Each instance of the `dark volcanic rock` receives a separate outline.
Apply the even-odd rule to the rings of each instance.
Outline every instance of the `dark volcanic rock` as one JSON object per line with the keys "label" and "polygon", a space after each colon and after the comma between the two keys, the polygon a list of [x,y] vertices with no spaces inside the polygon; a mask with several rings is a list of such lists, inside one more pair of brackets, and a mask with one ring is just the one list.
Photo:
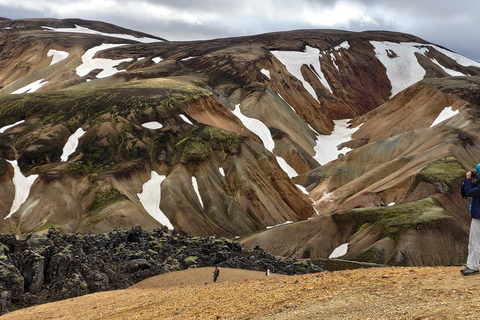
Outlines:
{"label": "dark volcanic rock", "polygon": [[181,236],[174,232],[169,234],[168,229],[157,229],[150,232],[137,227],[129,230],[116,229],[108,233],[92,235],[61,234],[52,227],[45,236],[31,236],[26,239],[17,240],[13,235],[0,234],[0,249],[3,253],[0,257],[0,312],[3,314],[13,310],[37,304],[69,298],[100,291],[123,289],[154,275],[195,267],[217,266],[262,271],[268,268],[282,274],[303,274],[323,271],[322,267],[314,265],[309,261],[300,262],[294,259],[279,259],[257,246],[251,250],[244,249],[239,242],[223,238]]}

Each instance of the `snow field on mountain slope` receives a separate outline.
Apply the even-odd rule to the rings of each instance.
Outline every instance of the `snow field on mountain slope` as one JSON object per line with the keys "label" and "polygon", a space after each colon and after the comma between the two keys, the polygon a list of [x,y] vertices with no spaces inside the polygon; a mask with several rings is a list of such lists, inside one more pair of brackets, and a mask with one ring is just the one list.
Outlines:
{"label": "snow field on mountain slope", "polygon": [[52,57],[52,61],[51,61],[50,65],[56,64],[56,63],[61,61],[65,59],[69,56],[69,53],[65,51],[61,51],[50,49],[47,53],[47,57]]}
{"label": "snow field on mountain slope", "polygon": [[32,175],[25,177],[18,166],[17,160],[12,160],[14,161],[6,160],[13,166],[14,170],[13,182],[15,189],[15,193],[13,202],[11,207],[10,212],[4,219],[10,218],[20,207],[24,203],[28,197],[30,192],[31,187],[35,181],[38,175]]}
{"label": "snow field on mountain slope", "polygon": [[430,127],[432,127],[458,114],[460,112],[457,110],[454,111],[451,106],[449,107],[444,108],[431,125]]}
{"label": "snow field on mountain slope", "polygon": [[145,209],[151,216],[163,225],[167,226],[171,230],[173,230],[173,226],[170,221],[162,211],[160,208],[161,200],[161,183],[165,180],[166,176],[157,174],[155,171],[151,171],[151,179],[144,183],[142,188],[142,192],[137,194],[138,198]]}
{"label": "snow field on mountain slope", "polygon": [[82,57],[82,64],[76,68],[77,74],[81,77],[85,76],[95,69],[103,69],[97,76],[97,78],[104,78],[126,70],[117,70],[115,67],[122,62],[130,61],[130,58],[124,59],[115,60],[100,58],[94,58],[94,56],[97,52],[108,49],[124,45],[125,44],[103,44],[92,48],[86,51]]}
{"label": "snow field on mountain slope", "polygon": [[351,140],[352,134],[360,128],[360,126],[353,128],[348,128],[348,124],[351,119],[344,119],[342,120],[334,120],[334,129],[330,135],[317,135],[317,139],[315,147],[314,146],[315,154],[314,159],[322,165],[323,165],[333,160],[337,159],[340,154],[344,154],[352,150],[346,147],[338,151],[338,146],[343,143]]}
{"label": "snow field on mountain slope", "polygon": [[[480,63],[474,61],[463,57],[459,55],[434,45],[409,42],[394,43],[385,41],[381,42],[377,41],[369,41],[374,47],[376,55],[380,62],[385,66],[387,75],[392,85],[392,92],[391,97],[415,83],[422,80],[426,73],[425,69],[419,64],[416,53],[426,56],[429,48],[433,48],[456,61],[459,64],[465,66],[473,66],[480,67]],[[464,73],[449,69],[439,64],[437,60],[431,58],[431,61],[435,63],[451,76],[465,75]]]}
{"label": "snow field on mountain slope", "polygon": [[321,70],[319,56],[320,58],[320,50],[309,46],[306,46],[305,52],[293,51],[270,51],[281,63],[285,65],[286,69],[295,77],[302,82],[305,89],[318,101],[318,98],[313,87],[304,79],[301,73],[301,69],[302,65],[313,66],[314,71],[323,85],[331,92],[332,91],[322,71]]}
{"label": "snow field on mountain slope", "polygon": [[78,128],[75,133],[70,136],[67,141],[63,149],[63,152],[61,156],[61,161],[67,161],[69,156],[75,152],[79,142],[79,140],[85,133],[85,132],[82,128]]}
{"label": "snow field on mountain slope", "polygon": [[44,82],[43,83],[44,79],[40,79],[40,80],[35,81],[27,85],[12,92],[12,94],[16,94],[29,93],[35,92],[37,90],[47,83],[48,82]]}
{"label": "snow field on mountain slope", "polygon": [[75,28],[53,28],[45,26],[40,27],[46,30],[45,31],[61,32],[74,33],[79,33],[99,35],[104,36],[132,40],[145,43],[158,42],[163,41],[157,39],[145,37],[137,37],[132,35],[124,34],[120,34],[108,33],[102,32],[87,28],[76,25],[75,24]]}

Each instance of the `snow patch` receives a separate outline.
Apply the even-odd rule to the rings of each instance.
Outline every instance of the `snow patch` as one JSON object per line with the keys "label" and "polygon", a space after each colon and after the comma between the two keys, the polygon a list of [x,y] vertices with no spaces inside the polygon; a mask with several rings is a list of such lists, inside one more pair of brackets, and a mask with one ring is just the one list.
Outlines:
{"label": "snow patch", "polygon": [[189,57],[181,59],[181,61],[186,61],[197,58],[197,56],[192,56],[190,57]]}
{"label": "snow patch", "polygon": [[249,130],[257,135],[261,139],[263,143],[265,148],[271,152],[272,152],[275,145],[274,141],[268,128],[264,123],[257,119],[248,117],[242,114],[240,108],[240,104],[237,104],[232,112],[242,123]]}
{"label": "snow patch", "polygon": [[15,189],[15,193],[14,200],[11,207],[10,212],[4,219],[11,217],[20,207],[24,203],[28,197],[30,192],[31,187],[38,176],[39,175],[32,175],[25,177],[18,166],[17,160],[12,160],[14,161],[6,160],[13,166],[14,170],[13,182]]}
{"label": "snow patch", "polygon": [[156,64],[164,60],[160,57],[155,57],[151,59],[153,60],[152,61]]}
{"label": "snow patch", "polygon": [[147,122],[142,124],[141,126],[145,128],[150,129],[157,130],[163,128],[163,125],[160,123],[156,121],[150,121],[152,122]]}
{"label": "snow patch", "polygon": [[40,79],[25,86],[12,92],[12,94],[17,94],[30,93],[34,92],[40,88],[48,82],[42,83],[44,80],[45,79]]}
{"label": "snow patch", "polygon": [[340,150],[337,149],[337,146],[343,143],[351,140],[352,134],[360,128],[360,126],[353,128],[348,128],[348,123],[351,119],[345,119],[341,120],[334,120],[334,129],[330,135],[318,135],[317,138],[316,144],[314,148],[315,154],[314,159],[318,161],[321,166],[333,160],[337,159],[340,154],[345,154],[353,149],[348,148],[344,148]]}
{"label": "snow patch", "polygon": [[277,225],[271,226],[267,226],[266,229],[269,229],[284,225],[290,224],[294,222],[292,221],[287,221],[285,222]]}
{"label": "snow patch", "polygon": [[350,45],[348,41],[345,41],[343,42],[339,45],[333,48],[337,51],[343,48],[344,49],[348,50],[350,47]]}
{"label": "snow patch", "polygon": [[460,55],[445,49],[439,47],[434,45],[430,45],[434,48],[441,53],[447,56],[455,61],[459,64],[463,66],[471,66],[480,67],[480,63],[462,56]]}
{"label": "snow patch", "polygon": [[13,124],[7,125],[1,128],[0,129],[0,134],[11,128],[16,126],[20,124],[25,122],[25,120],[21,120]]}
{"label": "snow patch", "polygon": [[461,72],[459,72],[455,70],[449,69],[445,67],[439,62],[435,59],[431,59],[432,63],[433,62],[446,72],[448,74],[451,76],[465,76],[465,74]]}
{"label": "snow patch", "polygon": [[294,76],[301,81],[305,89],[318,101],[319,101],[314,89],[303,77],[301,73],[301,68],[305,63],[309,68],[313,67],[314,71],[317,75],[322,84],[331,92],[333,92],[329,85],[321,69],[320,62],[320,50],[309,46],[306,46],[305,52],[291,51],[270,51],[281,63],[285,65],[286,69]]}
{"label": "snow patch", "polygon": [[78,128],[75,132],[75,133],[70,136],[67,141],[63,149],[63,152],[61,156],[61,161],[67,161],[69,156],[74,153],[78,145],[80,137],[82,137],[85,133],[85,132],[82,128]]}
{"label": "snow patch", "polygon": [[99,35],[104,36],[132,40],[145,43],[162,42],[162,40],[146,37],[137,37],[132,35],[124,34],[107,33],[98,31],[76,25],[75,24],[75,28],[53,28],[45,26],[40,26],[47,31],[60,32],[79,33]]}
{"label": "snow patch", "polygon": [[191,125],[193,125],[193,124],[185,115],[181,114],[180,115],[181,119],[187,123]]}
{"label": "snow patch", "polygon": [[348,249],[348,243],[345,243],[334,249],[332,253],[330,254],[329,259],[333,259],[338,258],[343,256],[347,253]]}
{"label": "snow patch", "polygon": [[52,65],[67,58],[69,55],[69,53],[64,51],[59,51],[51,49],[47,52],[47,57],[53,57],[51,62],[50,65]]}
{"label": "snow patch", "polygon": [[333,64],[337,70],[338,72],[339,70],[339,68],[336,62],[336,59],[333,53],[330,53],[330,56]]}
{"label": "snow patch", "polygon": [[304,186],[297,184],[294,185],[298,187],[296,188],[299,188],[302,192],[303,193],[307,195],[309,195],[309,193]]}
{"label": "snow patch", "polygon": [[444,108],[431,125],[430,127],[432,127],[454,116],[458,114],[460,110],[456,110],[454,111],[451,106],[449,107]]}
{"label": "snow patch", "polygon": [[286,172],[290,179],[291,178],[298,176],[297,172],[287,163],[285,159],[282,158],[277,156],[276,158],[279,165],[282,169],[285,173]]}
{"label": "snow patch", "polygon": [[219,171],[222,176],[225,177],[225,173],[223,168],[221,167],[219,167]]}
{"label": "snow patch", "polygon": [[413,84],[423,79],[426,73],[425,69],[418,63],[415,53],[418,53],[424,55],[428,50],[426,46],[418,43],[406,42],[398,43],[388,42],[370,41],[374,48],[377,57],[381,63],[385,66],[387,77],[389,78],[392,88],[391,97]]}
{"label": "snow patch", "polygon": [[157,174],[155,171],[151,171],[151,179],[144,184],[142,188],[142,193],[138,193],[137,195],[140,201],[147,212],[154,218],[163,225],[167,226],[169,230],[175,229],[169,220],[160,208],[161,198],[161,183],[165,180],[166,176]]}
{"label": "snow patch", "polygon": [[97,76],[97,78],[104,78],[112,75],[116,73],[126,71],[124,70],[117,70],[115,67],[122,62],[132,60],[128,58],[126,59],[115,60],[100,58],[93,58],[96,53],[100,51],[124,45],[125,44],[103,44],[92,48],[86,51],[82,57],[82,64],[76,68],[77,74],[81,77],[86,76],[90,72],[95,69],[103,69]]}
{"label": "snow patch", "polygon": [[192,178],[192,184],[194,189],[197,194],[199,201],[202,207],[203,209],[204,207],[204,206],[199,190],[198,184],[196,179],[193,175]]}
{"label": "snow patch", "polygon": [[261,73],[268,77],[270,79],[271,79],[269,70],[263,69],[259,70],[261,71]]}

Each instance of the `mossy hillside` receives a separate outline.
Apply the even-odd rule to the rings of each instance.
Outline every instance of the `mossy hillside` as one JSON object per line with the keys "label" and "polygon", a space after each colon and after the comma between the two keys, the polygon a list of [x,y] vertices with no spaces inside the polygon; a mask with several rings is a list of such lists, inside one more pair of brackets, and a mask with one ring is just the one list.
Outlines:
{"label": "mossy hillside", "polygon": [[217,153],[220,153],[224,160],[229,154],[239,152],[241,142],[246,138],[239,134],[202,124],[198,124],[193,130],[188,133],[186,137],[177,142],[174,146],[174,154],[170,161],[172,165],[179,162],[198,161],[202,161]]}
{"label": "mossy hillside", "polygon": [[[72,133],[81,125],[87,124],[90,128],[78,149],[85,157],[70,167],[77,172],[90,172],[94,169],[107,169],[118,163],[140,158],[149,158],[153,162],[164,149],[156,143],[173,145],[178,139],[161,133],[141,128],[140,124],[147,121],[177,118],[183,105],[210,96],[211,93],[189,82],[157,79],[149,79],[106,88],[75,90],[65,90],[56,92],[28,94],[17,97],[4,97],[0,99],[0,113],[6,124],[26,118],[34,117],[40,119],[15,137],[14,141],[29,135],[20,148],[20,152],[35,144],[35,149],[19,161],[22,170],[28,171],[37,165],[58,161],[62,149],[48,150],[51,154],[46,157],[43,146],[52,145],[49,141],[40,141],[38,131],[42,128],[42,132],[54,124],[63,123]],[[118,128],[119,118],[124,121],[117,131],[105,137],[99,137],[96,131],[104,122],[111,122],[113,127]]]}
{"label": "mossy hillside", "polygon": [[417,176],[418,181],[433,182],[440,186],[439,190],[443,193],[450,193],[451,189],[458,188],[459,183],[465,174],[465,170],[457,160],[453,157],[446,157],[435,162],[425,167]]}
{"label": "mossy hillside", "polygon": [[72,89],[52,92],[11,95],[0,97],[0,127],[32,116],[40,117],[40,121],[35,126],[40,126],[51,121],[83,124],[89,121],[95,121],[95,116],[102,114],[106,111],[127,116],[133,111],[139,113],[151,107],[170,110],[190,102],[212,95],[209,91],[201,88],[192,83],[166,79],[147,79],[149,80],[136,81],[111,87],[87,89]]}
{"label": "mossy hillside", "polygon": [[406,231],[412,229],[417,229],[420,225],[429,228],[433,228],[450,220],[454,217],[444,210],[439,202],[434,198],[428,198],[417,201],[393,206],[351,209],[343,212],[334,214],[333,217],[336,222],[340,224],[354,224],[354,229],[353,236],[366,227],[371,225],[375,228],[380,228],[383,237],[390,237],[397,241],[400,235]]}

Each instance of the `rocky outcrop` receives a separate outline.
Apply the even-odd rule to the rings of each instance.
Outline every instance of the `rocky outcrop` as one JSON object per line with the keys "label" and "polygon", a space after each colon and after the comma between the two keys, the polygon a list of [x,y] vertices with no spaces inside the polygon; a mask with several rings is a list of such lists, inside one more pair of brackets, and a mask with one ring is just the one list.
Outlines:
{"label": "rocky outcrop", "polygon": [[322,267],[307,261],[298,261],[294,259],[280,259],[257,247],[250,250],[244,249],[239,242],[223,238],[182,236],[170,232],[165,228],[149,232],[138,227],[127,230],[116,229],[107,233],[92,235],[83,235],[61,234],[53,228],[49,229],[47,234],[40,236],[33,235],[23,240],[18,240],[12,235],[0,234],[0,290],[0,310],[1,314],[20,308],[42,303],[64,299],[101,291],[123,289],[152,276],[173,271],[199,267],[214,266],[264,271],[268,268],[282,274],[302,274],[323,271]]}

